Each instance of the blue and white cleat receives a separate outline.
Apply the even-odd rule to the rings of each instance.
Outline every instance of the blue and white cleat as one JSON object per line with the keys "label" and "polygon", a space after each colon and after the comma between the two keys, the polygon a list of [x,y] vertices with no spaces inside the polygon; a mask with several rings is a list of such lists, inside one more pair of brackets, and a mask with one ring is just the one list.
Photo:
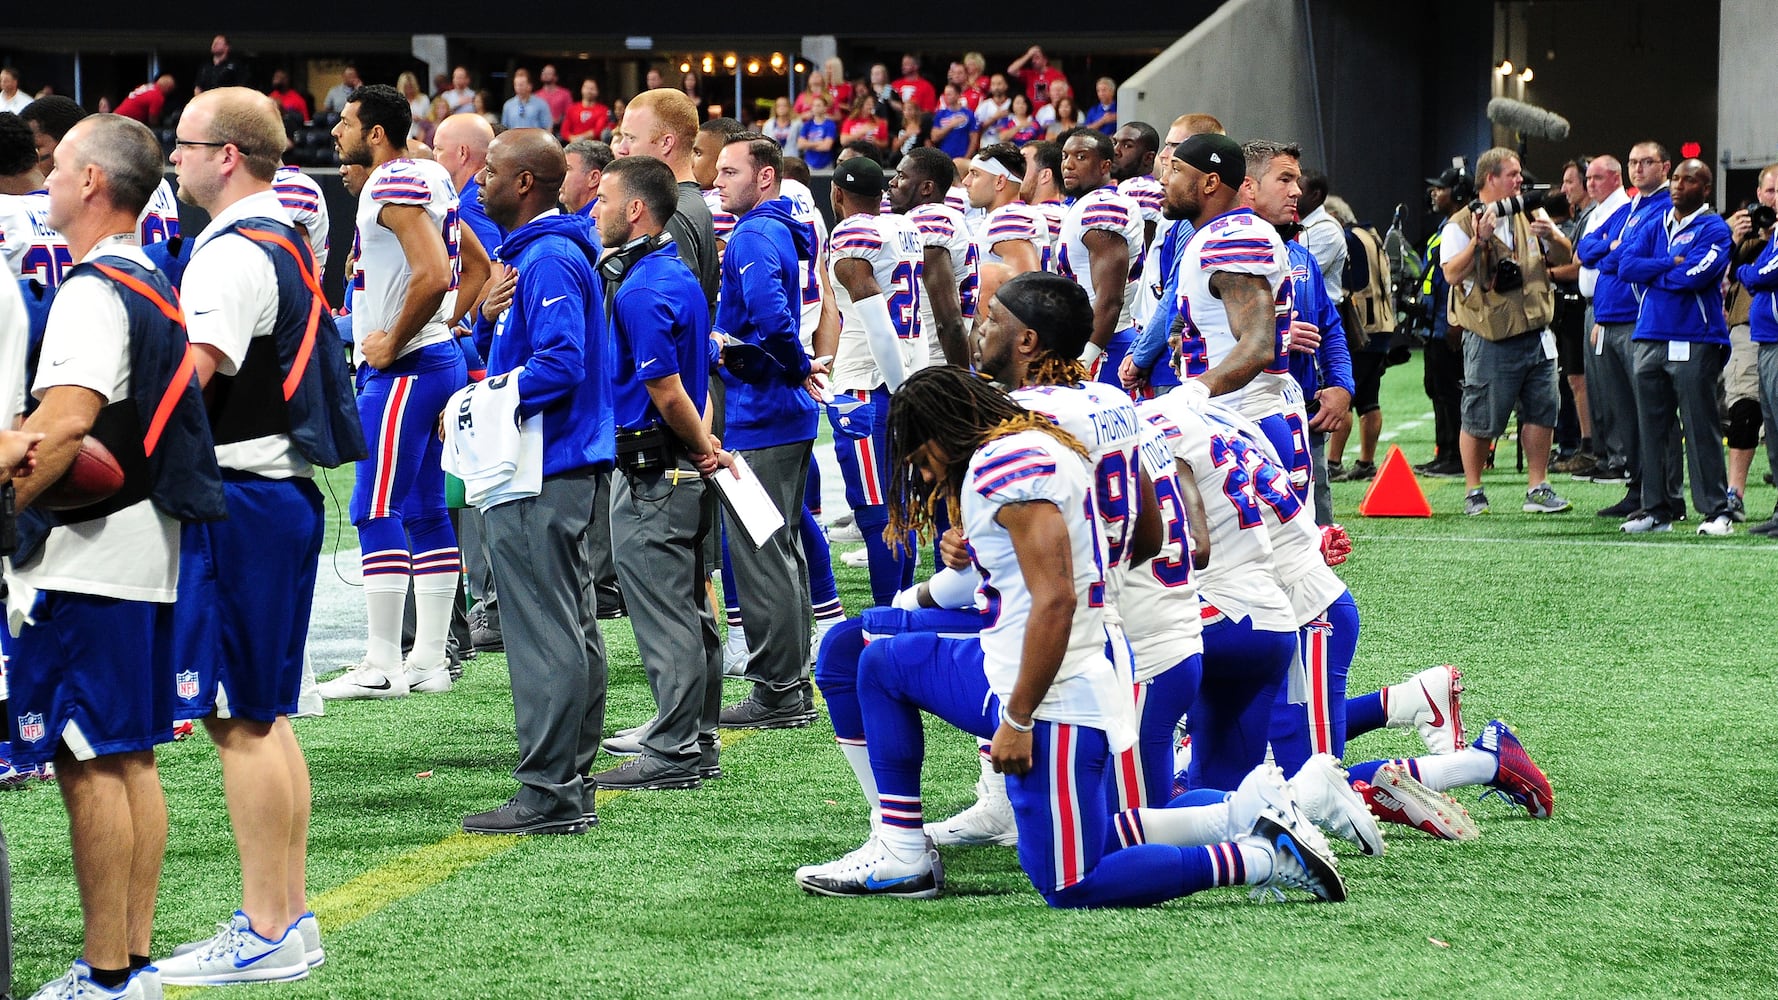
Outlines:
{"label": "blue and white cleat", "polygon": [[1346,898],[1346,891],[1333,857],[1322,839],[1319,848],[1307,834],[1316,833],[1299,811],[1292,817],[1269,807],[1256,819],[1252,833],[1239,838],[1239,842],[1262,849],[1270,855],[1273,867],[1270,876],[1256,885],[1255,898],[1262,898],[1269,894],[1281,899],[1285,887],[1308,892],[1321,900],[1339,902]]}
{"label": "blue and white cleat", "polygon": [[900,858],[878,837],[873,835],[862,847],[833,862],[800,867],[794,879],[808,893],[832,896],[884,896],[904,898],[934,898],[938,893],[943,881],[943,867],[936,850],[929,841],[917,858],[909,859]]}
{"label": "blue and white cleat", "polygon": [[1472,745],[1495,756],[1498,762],[1496,777],[1488,783],[1490,791],[1483,795],[1495,794],[1525,808],[1532,818],[1549,819],[1553,813],[1554,799],[1553,787],[1544,773],[1530,757],[1512,729],[1501,720],[1491,720],[1484,728]]}

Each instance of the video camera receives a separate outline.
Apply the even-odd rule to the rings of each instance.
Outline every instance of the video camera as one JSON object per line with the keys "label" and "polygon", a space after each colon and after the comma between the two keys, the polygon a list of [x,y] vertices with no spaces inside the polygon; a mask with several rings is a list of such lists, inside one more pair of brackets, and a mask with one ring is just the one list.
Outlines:
{"label": "video camera", "polygon": [[1478,214],[1489,211],[1497,217],[1502,218],[1523,212],[1535,212],[1549,197],[1552,189],[1547,186],[1542,186],[1527,189],[1519,195],[1488,203],[1476,199],[1469,206],[1471,212]]}

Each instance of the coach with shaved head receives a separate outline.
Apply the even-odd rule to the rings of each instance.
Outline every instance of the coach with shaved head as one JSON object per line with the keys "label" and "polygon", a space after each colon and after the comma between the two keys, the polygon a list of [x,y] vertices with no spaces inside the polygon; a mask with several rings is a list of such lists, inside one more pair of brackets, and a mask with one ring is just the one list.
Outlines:
{"label": "coach with shaved head", "polygon": [[542,129],[513,129],[494,138],[481,179],[481,200],[491,219],[508,232],[498,257],[518,274],[509,307],[477,324],[475,340],[488,362],[489,386],[509,377],[516,382],[519,417],[542,422],[542,492],[484,509],[487,543],[503,610],[502,622],[512,688],[519,753],[518,793],[503,806],[463,818],[464,831],[478,834],[583,833],[593,821],[593,783],[586,778],[600,739],[605,703],[606,659],[595,616],[590,567],[591,531],[609,531],[608,513],[595,510],[596,477],[612,467],[614,454],[612,391],[604,362],[607,336],[602,288],[595,272],[600,249],[588,218],[562,214],[557,206],[567,165],[559,141]]}

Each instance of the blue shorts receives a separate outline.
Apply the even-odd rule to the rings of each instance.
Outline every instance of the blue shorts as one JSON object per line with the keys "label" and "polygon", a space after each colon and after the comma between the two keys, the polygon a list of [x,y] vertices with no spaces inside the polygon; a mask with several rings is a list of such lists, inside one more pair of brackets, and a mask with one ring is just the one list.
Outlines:
{"label": "blue shorts", "polygon": [[179,667],[176,676],[177,718],[199,718],[209,715],[269,722],[296,710],[319,555],[324,533],[321,494],[308,479],[271,480],[235,476],[224,483],[230,517],[220,522],[186,525],[182,539],[180,593],[175,615]]}
{"label": "blue shorts", "polygon": [[464,357],[455,342],[423,347],[382,371],[361,364],[358,374],[358,409],[371,455],[358,463],[349,516],[355,525],[383,517],[407,518],[446,510],[442,444],[437,434],[437,421],[449,397],[469,381]]}
{"label": "blue shorts", "polygon": [[49,763],[63,743],[77,760],[147,750],[172,739],[174,699],[173,605],[115,599],[77,593],[46,591],[40,594],[33,615],[36,624],[26,625],[16,639],[5,633],[3,644],[10,661],[7,724],[15,765]]}

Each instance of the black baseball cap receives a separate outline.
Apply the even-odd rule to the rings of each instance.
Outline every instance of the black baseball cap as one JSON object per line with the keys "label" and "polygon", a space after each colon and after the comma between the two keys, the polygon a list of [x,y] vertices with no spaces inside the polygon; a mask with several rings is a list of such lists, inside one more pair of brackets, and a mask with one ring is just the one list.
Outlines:
{"label": "black baseball cap", "polygon": [[832,184],[850,193],[865,195],[882,195],[887,186],[882,168],[873,160],[866,156],[854,156],[838,164],[833,171]]}
{"label": "black baseball cap", "polygon": [[1223,183],[1232,187],[1238,187],[1246,177],[1246,162],[1245,155],[1239,143],[1227,136],[1215,133],[1199,133],[1174,144],[1172,156],[1202,172],[1219,176]]}
{"label": "black baseball cap", "polygon": [[1425,179],[1425,183],[1430,187],[1452,190],[1454,194],[1465,195],[1473,193],[1473,180],[1458,167],[1450,167],[1443,171],[1439,176]]}

